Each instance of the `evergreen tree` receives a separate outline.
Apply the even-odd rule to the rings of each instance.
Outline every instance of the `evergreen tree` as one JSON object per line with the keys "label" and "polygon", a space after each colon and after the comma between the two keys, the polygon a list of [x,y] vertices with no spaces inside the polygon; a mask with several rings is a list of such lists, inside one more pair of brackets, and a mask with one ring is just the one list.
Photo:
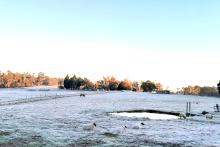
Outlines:
{"label": "evergreen tree", "polygon": [[147,82],[142,82],[141,87],[142,88],[144,92],[152,92],[155,88],[156,90],[156,86],[153,82],[149,81],[145,81]]}
{"label": "evergreen tree", "polygon": [[64,86],[66,89],[70,89],[71,88],[71,84],[70,81],[71,83],[69,76],[67,75],[64,80]]}

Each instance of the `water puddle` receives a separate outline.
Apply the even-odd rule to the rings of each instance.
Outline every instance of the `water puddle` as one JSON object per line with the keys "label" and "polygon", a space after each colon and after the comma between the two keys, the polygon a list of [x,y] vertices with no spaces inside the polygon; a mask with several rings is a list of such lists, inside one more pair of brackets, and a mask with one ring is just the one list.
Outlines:
{"label": "water puddle", "polygon": [[121,112],[119,113],[110,113],[111,115],[125,117],[141,118],[156,119],[162,120],[173,119],[178,119],[179,117],[174,115],[164,114],[151,113],[143,112],[136,112],[132,113],[128,112],[130,113],[126,112]]}

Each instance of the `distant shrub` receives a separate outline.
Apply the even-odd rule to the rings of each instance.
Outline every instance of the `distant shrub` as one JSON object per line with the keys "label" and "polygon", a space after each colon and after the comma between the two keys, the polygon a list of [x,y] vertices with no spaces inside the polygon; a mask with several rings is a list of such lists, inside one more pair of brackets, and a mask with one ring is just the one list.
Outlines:
{"label": "distant shrub", "polygon": [[57,87],[60,89],[65,89],[65,87],[60,85],[60,86]]}
{"label": "distant shrub", "polygon": [[147,82],[142,82],[141,87],[144,92],[151,92],[156,89],[156,86],[153,82],[149,81],[145,81]]}

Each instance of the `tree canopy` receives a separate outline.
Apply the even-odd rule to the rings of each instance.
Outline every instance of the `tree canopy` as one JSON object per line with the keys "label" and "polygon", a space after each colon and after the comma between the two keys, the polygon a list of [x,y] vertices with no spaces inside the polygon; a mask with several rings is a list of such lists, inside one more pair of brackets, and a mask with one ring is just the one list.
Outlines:
{"label": "tree canopy", "polygon": [[64,80],[64,86],[66,89],[77,90],[81,89],[86,90],[94,90],[95,88],[95,86],[89,79],[85,78],[84,79],[80,77],[77,77],[75,74],[74,76],[70,78],[69,75],[67,75]]}
{"label": "tree canopy", "polygon": [[131,81],[125,79],[125,80],[120,82],[118,86],[118,90],[132,90],[132,86],[133,86]]}
{"label": "tree canopy", "polygon": [[57,85],[62,84],[62,79],[58,78],[52,78],[48,76],[41,72],[36,76],[32,73],[17,73],[19,72],[14,73],[10,71],[6,71],[8,72],[0,72],[0,88],[6,88],[23,87],[37,86],[44,85]]}
{"label": "tree canopy", "polygon": [[216,87],[212,87],[206,86],[202,87],[198,86],[190,86],[186,87],[183,87],[183,94],[188,95],[193,95],[208,96],[216,96],[218,95],[218,91]]}

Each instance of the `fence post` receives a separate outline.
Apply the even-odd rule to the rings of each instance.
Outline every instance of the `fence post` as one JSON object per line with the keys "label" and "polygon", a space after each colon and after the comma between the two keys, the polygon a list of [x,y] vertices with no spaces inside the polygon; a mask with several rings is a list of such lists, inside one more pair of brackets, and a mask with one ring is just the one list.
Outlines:
{"label": "fence post", "polygon": [[188,118],[191,114],[191,102],[187,102],[186,107],[186,115]]}

